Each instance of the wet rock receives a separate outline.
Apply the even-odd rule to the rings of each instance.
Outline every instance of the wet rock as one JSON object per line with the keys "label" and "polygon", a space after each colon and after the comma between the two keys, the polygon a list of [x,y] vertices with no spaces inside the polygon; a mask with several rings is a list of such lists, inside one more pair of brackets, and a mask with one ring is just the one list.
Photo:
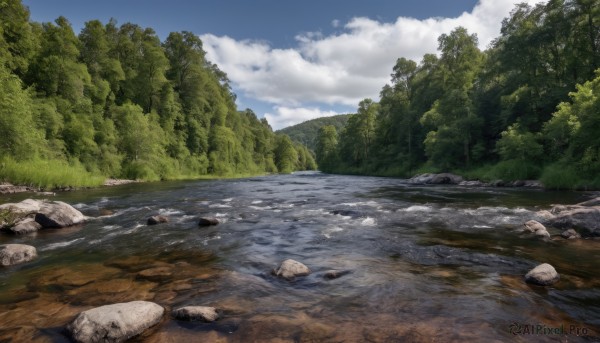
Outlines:
{"label": "wet rock", "polygon": [[0,194],[9,194],[25,192],[35,190],[26,186],[19,186],[13,185],[9,183],[1,183],[0,186]]}
{"label": "wet rock", "polygon": [[156,225],[160,223],[168,223],[169,221],[168,217],[160,215],[156,215],[151,217],[147,219],[147,225]]}
{"label": "wet rock", "polygon": [[37,252],[35,247],[27,245],[21,244],[5,244],[0,246],[0,265],[5,266],[9,266],[26,262],[30,261],[37,257]]}
{"label": "wet rock", "polygon": [[155,303],[144,301],[134,301],[126,303],[120,303],[98,307],[82,312],[67,326],[67,330],[73,339],[77,342],[122,342],[140,334],[145,330],[160,322],[164,312],[164,308]]}
{"label": "wet rock", "polygon": [[502,187],[506,186],[506,182],[502,180],[495,180],[491,182],[490,181],[490,185],[494,187]]}
{"label": "wet rock", "polygon": [[577,239],[582,238],[580,237],[582,236],[573,229],[568,229],[561,233],[561,236],[566,239]]}
{"label": "wet rock", "polygon": [[288,260],[283,261],[277,269],[273,270],[273,274],[277,276],[282,277],[289,280],[295,277],[300,276],[305,276],[310,274],[310,269],[305,265],[297,261],[290,259],[286,259]]}
{"label": "wet rock", "polygon": [[545,226],[542,224],[534,220],[527,221],[524,225],[526,231],[534,233],[536,236],[540,236],[549,238],[550,236]]}
{"label": "wet rock", "polygon": [[545,210],[542,210],[535,213],[536,216],[542,219],[547,220],[551,219],[555,217],[556,216],[549,211]]}
{"label": "wet rock", "polygon": [[55,201],[51,202],[44,202],[40,204],[40,208],[38,212],[35,216],[35,221],[39,223],[44,228],[61,228],[70,226],[84,222],[86,218],[82,213],[68,204],[60,201]]}
{"label": "wet rock", "polygon": [[199,219],[199,221],[198,225],[201,226],[208,226],[215,225],[219,224],[219,220],[215,218],[209,217],[203,217]]}
{"label": "wet rock", "polygon": [[106,179],[104,183],[104,186],[115,186],[140,182],[136,180],[124,179]]}
{"label": "wet rock", "polygon": [[544,263],[537,266],[533,269],[528,272],[525,276],[525,282],[543,286],[548,286],[553,284],[559,280],[560,278],[554,267],[546,263]]}
{"label": "wet rock", "polygon": [[212,322],[218,319],[219,315],[215,307],[197,306],[186,306],[173,310],[172,315],[177,319],[182,320],[193,321],[197,321]]}
{"label": "wet rock", "polygon": [[489,186],[488,185],[488,184],[478,180],[472,180],[470,181],[463,181],[459,183],[460,186],[477,187]]}
{"label": "wet rock", "polygon": [[596,206],[600,206],[600,197],[596,197],[596,198],[585,201],[577,204],[577,206],[592,207]]}
{"label": "wet rock", "polygon": [[600,206],[594,206],[592,207],[583,207],[572,209],[568,208],[564,210],[558,211],[556,216],[546,222],[547,225],[559,228],[577,228],[582,236],[587,237],[600,237]]}
{"label": "wet rock", "polygon": [[447,173],[434,174],[430,173],[423,174],[417,175],[408,180],[408,183],[413,184],[458,184],[463,181],[462,177],[458,175]]}
{"label": "wet rock", "polygon": [[347,270],[340,271],[338,270],[332,270],[325,272],[325,273],[323,277],[326,279],[330,280],[339,278],[343,276],[351,273],[351,271]]}
{"label": "wet rock", "polygon": [[6,230],[13,233],[19,235],[27,234],[36,232],[42,228],[42,226],[34,220],[35,219],[30,217],[24,219],[8,229]]}

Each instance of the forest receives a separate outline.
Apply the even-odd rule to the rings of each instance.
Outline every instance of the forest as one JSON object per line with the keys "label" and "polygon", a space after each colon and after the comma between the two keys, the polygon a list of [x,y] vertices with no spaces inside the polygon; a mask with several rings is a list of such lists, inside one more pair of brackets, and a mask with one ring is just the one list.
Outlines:
{"label": "forest", "polygon": [[324,126],[333,125],[336,129],[336,131],[343,129],[347,122],[349,117],[347,113],[328,117],[321,117],[310,120],[291,126],[278,130],[277,133],[283,133],[290,137],[293,141],[301,143],[311,150],[316,152],[316,145],[319,129]]}
{"label": "forest", "polygon": [[316,144],[317,161],[321,170],[328,172],[408,177],[421,172],[452,171],[470,178],[515,180],[520,179],[540,179],[547,188],[600,188],[600,33],[600,0],[551,0],[546,3],[533,6],[519,3],[502,23],[501,33],[484,52],[479,49],[477,35],[461,27],[439,37],[438,54],[426,54],[419,63],[405,58],[398,59],[391,73],[391,83],[382,87],[379,100],[365,99],[358,104],[357,113],[351,115],[343,129],[339,130],[332,126],[321,126]]}
{"label": "forest", "polygon": [[305,146],[292,142],[288,136],[274,133],[266,119],[260,119],[249,109],[237,111],[235,97],[225,73],[207,59],[200,38],[191,32],[173,32],[162,42],[152,28],[144,28],[132,23],[117,24],[113,19],[106,24],[96,20],[88,21],[77,36],[67,18],[59,17],[52,23],[39,23],[30,21],[28,8],[18,0],[0,0],[0,136],[0,180],[46,188],[65,186],[91,186],[100,184],[108,177],[144,180],[159,180],[201,177],[205,175],[234,176],[316,169],[314,158]]}

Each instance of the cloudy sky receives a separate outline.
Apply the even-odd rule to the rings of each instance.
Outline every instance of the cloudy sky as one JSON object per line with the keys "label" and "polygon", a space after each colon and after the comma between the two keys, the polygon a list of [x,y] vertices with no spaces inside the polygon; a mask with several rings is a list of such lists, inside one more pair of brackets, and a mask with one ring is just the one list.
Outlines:
{"label": "cloudy sky", "polygon": [[278,129],[317,117],[354,112],[359,101],[367,97],[377,99],[379,91],[390,79],[390,74],[397,58],[402,57],[410,58],[418,62],[425,53],[435,53],[437,49],[437,37],[460,25],[479,36],[479,47],[484,50],[494,38],[498,36],[502,19],[506,17],[517,2],[540,3],[546,0],[370,0],[283,1],[279,0],[217,0],[195,1],[173,0],[169,1],[153,0],[23,0],[24,4],[30,7],[32,20],[44,22],[53,20],[61,14],[68,18],[77,34],[86,21],[97,18],[106,23],[112,16],[120,23],[131,22],[154,29],[163,40],[169,32],[187,30],[198,34],[203,41],[208,58],[226,72],[238,97],[239,109],[250,108],[261,117],[265,116],[274,128]]}

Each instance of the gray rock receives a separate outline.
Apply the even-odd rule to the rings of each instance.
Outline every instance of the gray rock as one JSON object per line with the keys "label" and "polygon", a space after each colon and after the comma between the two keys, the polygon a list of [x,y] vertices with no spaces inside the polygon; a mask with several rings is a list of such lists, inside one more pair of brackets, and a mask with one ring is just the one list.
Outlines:
{"label": "gray rock", "polygon": [[75,342],[122,342],[140,334],[145,330],[159,323],[164,313],[164,308],[157,304],[145,301],[133,301],[126,303],[120,303],[98,307],[82,312],[67,326],[67,330]]}
{"label": "gray rock", "polygon": [[83,222],[87,219],[82,213],[68,204],[60,201],[54,201],[52,202],[44,202],[40,204],[40,208],[35,217],[35,221],[39,223],[44,228],[60,228],[75,225]]}
{"label": "gray rock", "polygon": [[27,234],[36,232],[42,228],[40,224],[35,221],[34,218],[28,217],[18,223],[12,227],[11,227],[7,230],[18,235]]}
{"label": "gray rock", "polygon": [[526,282],[543,286],[548,286],[553,284],[559,280],[560,278],[554,267],[546,263],[537,266],[533,269],[528,272],[525,276],[525,280]]}
{"label": "gray rock", "polygon": [[173,310],[172,315],[177,319],[182,320],[193,321],[197,321],[212,322],[218,319],[219,315],[214,307],[198,306],[186,306]]}
{"label": "gray rock", "polygon": [[[580,234],[585,237],[596,237],[600,236],[600,206],[595,206],[591,207],[567,208],[560,211],[553,211],[558,214],[553,218],[546,222],[547,225],[558,228],[574,228],[579,229]],[[556,205],[553,210],[557,208]]]}
{"label": "gray rock", "polygon": [[325,273],[323,277],[326,279],[330,280],[339,278],[343,276],[351,273],[351,271],[347,270],[340,271],[338,270],[330,270],[326,272]]}
{"label": "gray rock", "polygon": [[168,217],[160,215],[156,215],[151,217],[147,219],[147,225],[156,225],[160,223],[168,223],[169,221]]}
{"label": "gray rock", "polygon": [[21,244],[5,244],[0,246],[0,265],[5,266],[9,266],[30,261],[37,257],[37,252],[35,247],[27,245]]}
{"label": "gray rock", "polygon": [[568,229],[561,233],[561,236],[566,239],[577,239],[582,238],[580,237],[582,236],[573,229]]}
{"label": "gray rock", "polygon": [[579,206],[591,207],[596,206],[600,206],[600,197],[597,197],[592,199],[576,204]]}
{"label": "gray rock", "polygon": [[494,187],[504,187],[506,185],[505,181],[501,180],[495,180],[491,182],[490,181],[490,185]]}
{"label": "gray rock", "polygon": [[460,186],[477,187],[482,187],[487,186],[489,185],[479,180],[475,180],[473,181],[463,181],[459,183]]}
{"label": "gray rock", "polygon": [[526,231],[534,233],[536,236],[540,236],[549,238],[550,236],[545,226],[542,224],[534,220],[530,220],[524,224],[525,230]]}
{"label": "gray rock", "polygon": [[286,259],[288,260],[283,261],[277,269],[273,270],[273,274],[280,277],[290,280],[298,276],[305,276],[310,274],[310,269],[305,265],[297,261],[290,259]]}
{"label": "gray rock", "polygon": [[0,205],[0,228],[5,230],[24,220],[30,216],[34,216],[40,209],[40,205],[42,202],[38,200],[27,199],[17,203],[9,203]]}
{"label": "gray rock", "polygon": [[417,175],[408,180],[408,183],[415,184],[458,184],[464,180],[461,176],[449,173],[443,173],[435,174],[427,173],[423,174]]}
{"label": "gray rock", "polygon": [[211,218],[203,217],[204,218],[200,218],[199,221],[198,225],[201,226],[208,226],[215,225],[219,224],[219,223],[218,219],[214,218]]}

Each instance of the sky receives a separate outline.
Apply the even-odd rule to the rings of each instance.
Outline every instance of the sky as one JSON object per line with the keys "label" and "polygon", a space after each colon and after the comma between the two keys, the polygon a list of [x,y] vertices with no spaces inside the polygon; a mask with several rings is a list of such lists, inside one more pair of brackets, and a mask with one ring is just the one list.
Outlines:
{"label": "sky", "polygon": [[250,108],[260,117],[265,117],[275,130],[314,118],[354,112],[362,99],[371,98],[377,101],[379,92],[384,85],[389,82],[393,66],[399,57],[406,57],[419,62],[425,53],[437,53],[437,39],[441,34],[451,32],[456,26],[464,26],[470,32],[478,35],[480,49],[484,49],[499,35],[502,19],[508,16],[515,3],[526,2],[533,5],[546,0],[322,0],[288,1],[284,0],[169,0],[22,0],[31,11],[31,21],[49,22],[61,15],[69,19],[77,35],[86,21],[98,19],[105,23],[112,17],[120,24],[129,22],[154,29],[163,41],[173,31],[192,31],[202,39],[208,58],[227,74],[236,95],[239,110]]}

